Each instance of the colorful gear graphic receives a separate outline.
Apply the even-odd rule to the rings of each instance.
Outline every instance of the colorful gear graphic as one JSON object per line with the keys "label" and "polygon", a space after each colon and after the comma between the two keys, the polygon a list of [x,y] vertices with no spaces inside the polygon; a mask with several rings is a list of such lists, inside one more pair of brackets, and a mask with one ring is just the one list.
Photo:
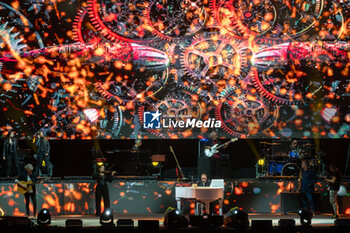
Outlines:
{"label": "colorful gear graphic", "polygon": [[[0,26],[0,54],[2,54],[2,52],[6,52],[13,51],[17,53],[20,53],[25,47],[26,49],[26,45],[22,43],[23,38],[18,38],[19,32],[14,33],[12,32],[14,28],[15,27],[7,28],[8,23],[7,22],[1,25]],[[9,79],[8,80],[7,75],[2,75],[3,64],[4,63],[0,62],[0,85],[4,86],[8,85],[12,87],[10,89],[6,88],[7,89],[1,88],[0,95],[0,102],[4,103],[6,101],[3,99],[11,98],[11,94],[17,93],[17,88],[21,87],[25,80],[23,79]],[[1,22],[1,17],[0,20]]]}
{"label": "colorful gear graphic", "polygon": [[[139,107],[138,111],[138,115],[142,125],[143,125],[143,113],[146,111],[158,111],[162,114],[161,119],[183,120],[185,121],[189,118],[201,119],[203,113],[201,101],[197,97],[194,93],[180,89],[180,90],[173,91],[165,98],[155,103],[144,106]],[[189,136],[193,136],[194,130],[191,128],[186,130],[182,129],[176,129],[171,126],[170,128],[150,129],[146,130],[153,135],[162,138],[168,138],[172,139],[184,137]]]}
{"label": "colorful gear graphic", "polygon": [[146,75],[142,76],[148,78],[136,78],[128,79],[117,81],[98,81],[93,84],[106,100],[112,101],[116,101],[120,104],[124,104],[131,101],[137,101],[141,98],[148,98],[153,97],[164,88],[168,81],[169,75],[169,68],[165,71],[160,73],[156,73],[148,76]]}
{"label": "colorful gear graphic", "polygon": [[265,34],[271,30],[274,26],[276,22],[277,18],[277,11],[275,5],[269,0],[253,1],[255,0],[211,0],[211,6],[214,17],[217,21],[220,27],[230,35],[237,36],[242,36],[246,37],[251,35],[256,36],[260,36]]}
{"label": "colorful gear graphic", "polygon": [[73,27],[73,39],[77,42],[85,44],[89,44],[100,43],[103,38],[99,32],[94,27],[88,17],[86,8],[81,8],[78,12],[74,20]]}
{"label": "colorful gear graphic", "polygon": [[324,8],[324,0],[306,0],[302,1],[296,0],[290,0],[286,2],[282,0],[274,1],[275,6],[278,10],[278,16],[277,21],[274,28],[271,33],[271,37],[276,37],[278,38],[282,36],[295,37],[299,36],[305,33],[313,27],[322,15]]}
{"label": "colorful gear graphic", "polygon": [[[311,99],[315,98],[315,94],[321,90],[324,83],[324,79],[315,74],[312,78],[308,78],[302,77],[298,78],[292,71],[283,71],[279,69],[264,71],[258,73],[256,69],[252,69],[250,73],[251,78],[254,85],[261,93],[264,97],[272,101],[282,104],[300,104],[306,99]],[[288,76],[293,75],[292,78]],[[311,74],[311,68],[310,71]]]}
{"label": "colorful gear graphic", "polygon": [[97,30],[106,38],[113,41],[120,40],[130,42],[135,42],[139,43],[146,42],[151,42],[156,39],[149,30],[145,27],[146,17],[144,13],[150,2],[142,0],[127,0],[123,1],[117,0],[88,0],[88,10],[90,18]]}
{"label": "colorful gear graphic", "polygon": [[234,39],[222,36],[218,33],[207,33],[193,41],[191,45],[184,49],[181,60],[182,65],[184,68],[186,73],[199,80],[208,79],[228,79],[234,77],[240,78],[245,77],[250,68],[247,56],[246,49],[241,47],[240,43],[236,42]]}
{"label": "colorful gear graphic", "polygon": [[99,126],[99,130],[98,130],[100,134],[103,138],[107,138],[111,137],[112,139],[117,137],[119,134],[122,126],[123,120],[123,116],[121,108],[118,106],[112,106],[109,108],[104,108],[104,118],[101,119],[101,116],[98,121]]}
{"label": "colorful gear graphic", "polygon": [[229,135],[234,136],[245,137],[255,135],[271,127],[278,117],[279,111],[279,107],[275,104],[271,104],[255,92],[253,93],[251,89],[243,90],[236,87],[229,87],[221,93],[219,101],[220,103],[216,109],[215,113],[216,119],[222,121],[222,127]]}
{"label": "colorful gear graphic", "polygon": [[146,13],[147,17],[147,23],[153,34],[165,40],[171,41],[176,41],[180,39],[184,39],[189,38],[193,36],[197,33],[204,27],[207,20],[208,16],[205,6],[201,0],[170,0],[158,1],[156,0],[151,3],[147,9]]}

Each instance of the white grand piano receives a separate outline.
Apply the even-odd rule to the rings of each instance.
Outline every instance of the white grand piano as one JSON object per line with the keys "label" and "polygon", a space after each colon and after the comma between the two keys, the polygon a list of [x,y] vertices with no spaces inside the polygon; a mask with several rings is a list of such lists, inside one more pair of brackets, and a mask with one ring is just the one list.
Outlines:
{"label": "white grand piano", "polygon": [[[177,203],[177,209],[181,211],[182,211],[181,200],[184,199],[190,199],[204,203],[206,211],[210,212],[209,211],[209,207],[211,202],[218,200],[219,202],[219,207],[220,215],[222,215],[222,210],[224,194],[223,185],[223,180],[222,183],[222,187],[214,187],[212,185],[209,187],[175,187],[175,196]],[[216,186],[217,182],[211,182]]]}

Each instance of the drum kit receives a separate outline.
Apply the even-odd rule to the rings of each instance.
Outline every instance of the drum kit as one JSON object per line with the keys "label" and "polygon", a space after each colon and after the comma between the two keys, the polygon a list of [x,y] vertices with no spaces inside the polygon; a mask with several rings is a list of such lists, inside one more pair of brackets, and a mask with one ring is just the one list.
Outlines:
{"label": "drum kit", "polygon": [[301,160],[306,158],[309,162],[311,167],[315,170],[317,174],[322,175],[324,172],[324,165],[322,161],[323,153],[321,152],[312,155],[311,150],[314,149],[313,145],[310,143],[305,143],[298,148],[298,150],[291,150],[288,145],[286,150],[290,150],[288,153],[274,150],[271,148],[278,146],[282,148],[286,149],[286,147],[283,143],[275,142],[271,142],[261,141],[262,147],[262,152],[265,156],[265,160],[266,162],[263,167],[263,170],[260,174],[260,176],[271,177],[279,176],[288,177],[293,177],[299,176],[300,171],[301,167]]}

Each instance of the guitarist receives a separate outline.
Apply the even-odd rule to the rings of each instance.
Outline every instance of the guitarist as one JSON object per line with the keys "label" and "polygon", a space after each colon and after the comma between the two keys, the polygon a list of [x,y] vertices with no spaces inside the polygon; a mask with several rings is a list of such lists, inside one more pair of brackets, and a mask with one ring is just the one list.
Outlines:
{"label": "guitarist", "polygon": [[[217,144],[219,144],[218,135],[219,134],[215,131],[214,131],[209,134],[209,138],[205,146],[206,149],[210,149],[213,146]],[[214,153],[212,157],[216,159],[220,159],[221,156],[220,153]]]}
{"label": "guitarist", "polygon": [[[34,214],[34,218],[36,215],[36,192],[35,183],[36,179],[34,175],[33,174],[33,168],[32,164],[26,164],[24,168],[25,172],[19,176],[18,181],[16,178],[15,182],[24,189],[28,189],[27,190],[24,194],[25,199],[26,211],[27,216],[31,215],[30,214],[29,210],[30,198],[32,199]],[[25,182],[29,184],[26,185],[21,183],[21,182]]]}
{"label": "guitarist", "polygon": [[[205,163],[209,165],[205,169],[201,167],[200,168],[200,164],[197,165],[199,166],[197,170],[201,173],[206,173],[210,179],[211,178],[221,175],[220,174],[219,161],[222,157],[222,156],[219,152],[214,154],[210,157],[205,156],[205,150],[208,149],[210,150],[213,146],[218,145],[221,143],[218,139],[218,134],[216,131],[212,131],[209,135],[208,139],[201,140],[201,154],[202,160],[207,160]],[[227,145],[222,148],[223,149],[227,147]]]}

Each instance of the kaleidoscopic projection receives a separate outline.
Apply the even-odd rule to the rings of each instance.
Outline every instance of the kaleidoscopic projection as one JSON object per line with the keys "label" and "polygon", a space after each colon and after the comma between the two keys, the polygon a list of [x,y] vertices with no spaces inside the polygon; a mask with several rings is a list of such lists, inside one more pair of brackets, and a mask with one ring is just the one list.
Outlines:
{"label": "kaleidoscopic projection", "polygon": [[350,1],[324,0],[82,0],[0,0],[0,106],[2,113],[0,119],[0,131],[4,137],[10,129],[16,131],[21,138],[30,138],[39,130],[43,130],[51,139],[134,138],[203,138],[215,129],[222,138],[238,137],[243,138],[313,138],[317,137],[334,138],[348,138],[350,134],[350,43]]}

